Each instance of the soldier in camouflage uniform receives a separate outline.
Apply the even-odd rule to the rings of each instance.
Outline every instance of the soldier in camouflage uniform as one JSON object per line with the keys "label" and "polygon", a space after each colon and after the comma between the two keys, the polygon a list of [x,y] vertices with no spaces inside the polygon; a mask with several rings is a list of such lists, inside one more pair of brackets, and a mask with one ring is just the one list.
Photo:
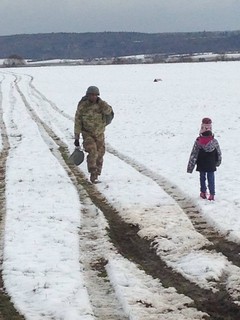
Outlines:
{"label": "soldier in camouflage uniform", "polygon": [[109,115],[113,113],[112,107],[109,105],[99,97],[100,93],[98,88],[94,86],[90,86],[86,92],[86,96],[83,97],[78,104],[77,109],[75,116],[75,126],[74,124],[75,141],[74,143],[76,147],[79,147],[79,141],[80,133],[82,134],[84,150],[88,153],[87,160],[87,164],[90,175],[90,180],[92,183],[96,183],[99,175],[101,174],[103,162],[103,157],[105,153],[105,139],[104,134],[106,123],[105,115]]}

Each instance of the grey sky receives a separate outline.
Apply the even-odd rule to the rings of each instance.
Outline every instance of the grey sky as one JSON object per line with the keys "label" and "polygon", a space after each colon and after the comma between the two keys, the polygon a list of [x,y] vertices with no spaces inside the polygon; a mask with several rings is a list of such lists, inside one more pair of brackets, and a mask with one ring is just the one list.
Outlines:
{"label": "grey sky", "polygon": [[0,35],[8,35],[26,33],[75,32],[123,31],[145,32],[149,33],[168,32],[216,31],[235,30],[240,30],[240,0],[17,0],[13,1],[9,0],[0,0]]}

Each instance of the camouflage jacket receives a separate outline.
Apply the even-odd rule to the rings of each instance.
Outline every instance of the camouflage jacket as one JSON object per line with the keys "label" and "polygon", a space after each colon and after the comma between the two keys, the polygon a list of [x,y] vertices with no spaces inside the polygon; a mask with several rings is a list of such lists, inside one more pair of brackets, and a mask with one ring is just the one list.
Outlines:
{"label": "camouflage jacket", "polygon": [[75,138],[79,138],[80,133],[87,133],[94,136],[98,136],[103,133],[104,133],[106,125],[106,120],[104,115],[108,115],[112,113],[112,107],[100,98],[99,97],[96,103],[91,102],[84,96],[78,104],[77,110],[75,116],[75,121],[74,128]]}

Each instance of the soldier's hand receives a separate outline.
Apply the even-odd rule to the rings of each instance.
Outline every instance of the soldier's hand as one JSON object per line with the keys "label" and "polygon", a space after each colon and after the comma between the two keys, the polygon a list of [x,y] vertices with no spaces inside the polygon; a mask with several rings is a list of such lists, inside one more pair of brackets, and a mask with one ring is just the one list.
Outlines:
{"label": "soldier's hand", "polygon": [[79,141],[79,139],[75,139],[74,144],[77,148],[78,147],[80,146]]}

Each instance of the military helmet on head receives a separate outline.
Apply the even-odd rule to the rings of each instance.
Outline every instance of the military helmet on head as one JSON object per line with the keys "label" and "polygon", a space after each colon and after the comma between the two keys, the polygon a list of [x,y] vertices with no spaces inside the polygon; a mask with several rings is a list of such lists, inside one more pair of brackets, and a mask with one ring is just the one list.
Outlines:
{"label": "military helmet on head", "polygon": [[90,88],[89,86],[86,92],[86,95],[91,94],[101,95],[100,94],[100,92],[98,87],[94,86],[90,86]]}

